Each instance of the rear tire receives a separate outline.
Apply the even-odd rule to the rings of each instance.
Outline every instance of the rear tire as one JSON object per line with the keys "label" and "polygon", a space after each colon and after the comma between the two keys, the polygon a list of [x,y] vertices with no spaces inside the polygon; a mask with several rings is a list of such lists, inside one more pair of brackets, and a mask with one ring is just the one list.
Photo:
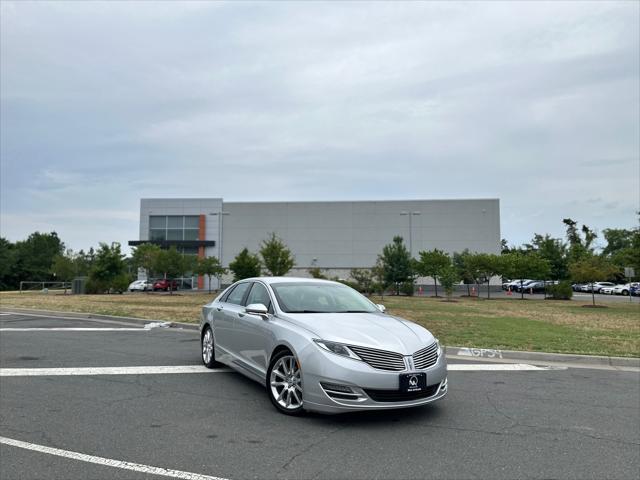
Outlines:
{"label": "rear tire", "polygon": [[221,364],[215,360],[215,343],[213,335],[211,328],[208,326],[202,331],[201,342],[201,355],[203,363],[207,368],[211,369],[222,366]]}

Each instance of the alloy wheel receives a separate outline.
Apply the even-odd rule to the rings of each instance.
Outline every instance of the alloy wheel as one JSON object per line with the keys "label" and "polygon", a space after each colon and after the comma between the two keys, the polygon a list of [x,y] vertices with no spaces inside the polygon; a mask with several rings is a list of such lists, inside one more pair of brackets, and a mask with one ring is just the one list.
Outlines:
{"label": "alloy wheel", "polygon": [[213,355],[213,335],[211,329],[207,328],[202,340],[202,355],[203,361],[206,365],[210,365]]}
{"label": "alloy wheel", "polygon": [[301,372],[296,358],[292,355],[285,355],[278,359],[271,370],[270,379],[271,396],[279,406],[288,411],[298,410],[302,405],[302,395]]}

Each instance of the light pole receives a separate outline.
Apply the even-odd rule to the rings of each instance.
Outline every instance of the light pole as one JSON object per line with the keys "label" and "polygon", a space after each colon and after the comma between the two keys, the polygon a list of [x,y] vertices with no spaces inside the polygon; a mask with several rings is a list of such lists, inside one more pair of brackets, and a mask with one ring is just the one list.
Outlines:
{"label": "light pole", "polygon": [[[222,253],[222,236],[223,216],[227,216],[231,214],[222,210],[219,212],[215,212],[208,214],[210,215],[218,217],[218,257],[221,267],[223,266]],[[222,287],[218,284],[218,288]],[[218,278],[219,282],[220,285],[220,278]]]}
{"label": "light pole", "polygon": [[417,216],[421,214],[421,212],[419,211],[401,211],[400,214],[402,216],[408,216],[409,218],[409,249],[411,258],[413,258],[412,241],[412,220],[413,216]]}

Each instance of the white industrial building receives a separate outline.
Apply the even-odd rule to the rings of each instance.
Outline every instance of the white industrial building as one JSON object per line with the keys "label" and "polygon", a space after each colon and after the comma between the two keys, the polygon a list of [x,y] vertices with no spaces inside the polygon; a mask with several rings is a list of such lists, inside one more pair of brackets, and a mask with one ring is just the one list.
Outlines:
{"label": "white industrial building", "polygon": [[[473,252],[500,253],[500,212],[498,199],[411,200],[359,201],[287,202],[224,202],[222,198],[156,198],[140,200],[140,239],[128,242],[134,246],[148,241],[163,246],[174,245],[184,253],[220,257],[225,268],[244,247],[257,254],[261,242],[273,232],[285,242],[295,256],[296,264],[290,275],[308,276],[308,269],[314,267],[326,269],[328,275],[348,278],[351,268],[371,268],[384,247],[397,235],[401,235],[416,258],[419,251],[437,248],[449,253],[460,252],[466,249]],[[206,277],[194,279],[193,288],[208,288]]]}

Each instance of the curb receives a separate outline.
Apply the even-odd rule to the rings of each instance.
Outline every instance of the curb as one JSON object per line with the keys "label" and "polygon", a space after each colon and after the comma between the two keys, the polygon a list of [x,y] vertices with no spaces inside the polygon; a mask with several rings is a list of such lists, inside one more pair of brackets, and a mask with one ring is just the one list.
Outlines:
{"label": "curb", "polygon": [[170,328],[179,328],[189,330],[199,330],[199,325],[195,323],[178,322],[130,317],[108,315],[70,312],[33,309],[29,309],[6,307],[2,307],[2,311],[9,311],[19,313],[59,316],[81,320],[84,319],[90,319],[116,321],[145,325],[151,323],[161,323]]}
{"label": "curb", "polygon": [[521,360],[544,363],[551,362],[561,364],[575,364],[595,366],[616,367],[627,367],[640,368],[640,358],[634,357],[618,357],[552,353],[503,350],[467,347],[459,347],[445,346],[445,354],[463,358],[489,360]]}

